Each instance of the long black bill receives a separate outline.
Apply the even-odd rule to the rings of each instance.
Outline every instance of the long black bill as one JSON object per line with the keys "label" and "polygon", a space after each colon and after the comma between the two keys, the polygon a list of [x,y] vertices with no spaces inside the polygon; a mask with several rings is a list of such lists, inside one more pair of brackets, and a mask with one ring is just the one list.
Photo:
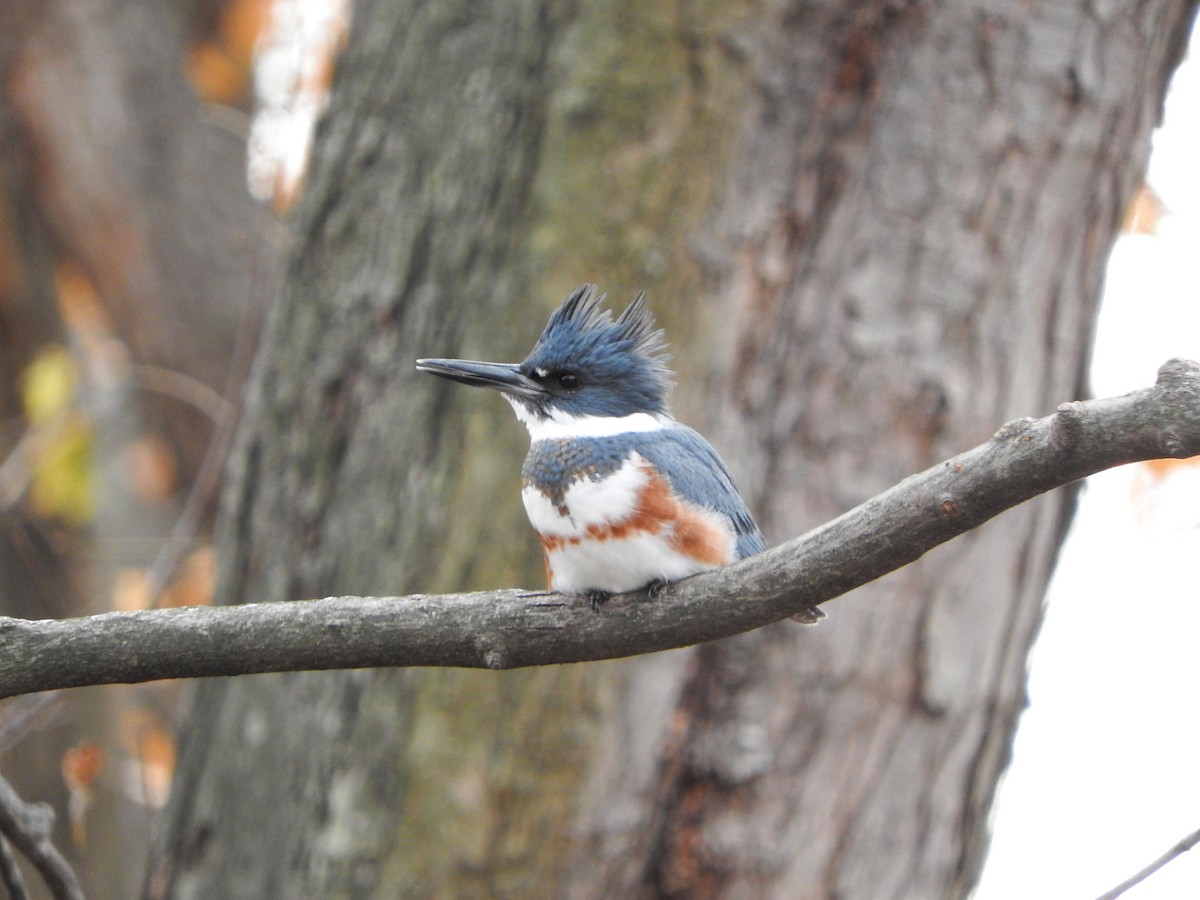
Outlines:
{"label": "long black bill", "polygon": [[508,394],[534,399],[544,396],[544,391],[537,383],[520,372],[518,365],[451,359],[420,359],[416,361],[416,369],[469,385],[492,388]]}

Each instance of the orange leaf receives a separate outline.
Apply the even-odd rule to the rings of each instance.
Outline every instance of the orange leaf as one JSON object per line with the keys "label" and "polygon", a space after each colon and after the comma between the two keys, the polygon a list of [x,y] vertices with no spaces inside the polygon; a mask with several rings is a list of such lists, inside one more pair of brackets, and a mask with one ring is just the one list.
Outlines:
{"label": "orange leaf", "polygon": [[258,40],[269,19],[274,0],[232,0],[223,7],[220,18],[219,29],[222,42],[230,56],[248,71],[253,61],[253,54]]}
{"label": "orange leaf", "polygon": [[229,105],[237,105],[245,95],[248,79],[248,69],[238,64],[221,44],[211,41],[205,41],[191,48],[186,61],[186,73],[198,95],[207,102]]}
{"label": "orange leaf", "polygon": [[1142,184],[1136,191],[1126,209],[1121,230],[1125,234],[1153,235],[1157,233],[1160,220],[1166,210],[1165,204],[1148,185]]}
{"label": "orange leaf", "polygon": [[170,497],[176,489],[177,475],[174,454],[163,440],[153,434],[144,434],[126,446],[125,463],[129,470],[134,491],[141,500],[148,503],[160,502]]}
{"label": "orange leaf", "polygon": [[61,767],[64,780],[71,790],[88,790],[104,766],[106,759],[105,753],[98,743],[90,740],[84,740],[75,746],[66,750],[62,756]]}

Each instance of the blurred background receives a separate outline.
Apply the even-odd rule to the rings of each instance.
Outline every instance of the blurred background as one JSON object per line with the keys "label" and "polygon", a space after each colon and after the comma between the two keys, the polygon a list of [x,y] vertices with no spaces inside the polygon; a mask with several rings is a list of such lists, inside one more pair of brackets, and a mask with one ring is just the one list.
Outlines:
{"label": "blurred background", "polygon": [[[518,357],[571,285],[597,280],[619,306],[644,287],[676,350],[678,415],[712,435],[776,544],[989,434],[1009,417],[1047,415],[1059,401],[1144,387],[1168,356],[1200,357],[1194,249],[1200,236],[1196,63],[1180,66],[1144,184],[1146,140],[1195,5],[1102,29],[980,3],[950,14],[918,4],[676,5],[650,14],[622,4],[514,4],[510,13],[361,4],[322,0],[61,0],[5,5],[0,37],[0,613],[26,617],[364,592],[537,584],[539,564],[512,494],[523,438],[506,411],[408,379],[415,355]],[[49,801],[59,814],[56,836],[94,897],[266,895],[238,870],[262,855],[299,872],[277,896],[966,896],[982,870],[976,897],[1092,896],[1115,885],[1200,824],[1192,685],[1197,468],[1189,462],[1128,467],[1089,480],[1057,564],[1012,761],[998,794],[987,865],[987,811],[1025,695],[1025,663],[1072,495],[1006,517],[862,595],[832,604],[819,636],[788,626],[711,651],[508,679],[413,674],[369,688],[350,672],[336,692],[278,679],[247,700],[167,682],[22,697],[0,706],[0,769],[27,801]],[[233,797],[275,809],[272,790],[305,794],[312,834],[285,823],[248,826]],[[275,718],[261,758],[252,713],[326,704],[339,712],[285,740]],[[1190,897],[1200,885],[1200,863],[1184,858],[1128,896]],[[384,762],[353,757],[374,714],[401,733]],[[377,495],[430,520],[418,541],[358,498]],[[301,444],[326,421],[345,432],[328,469]],[[430,447],[358,436],[389,421],[433,435]],[[404,811],[378,833],[360,822],[368,794]],[[325,363],[311,352],[343,322],[363,323]],[[297,523],[288,553],[253,538],[278,522]],[[282,501],[246,486],[258,470],[280,472]],[[389,850],[416,832],[429,842],[418,863]],[[494,197],[460,174],[496,165]],[[400,708],[368,714],[358,699],[375,689]],[[411,181],[416,199],[367,186]],[[164,812],[177,768],[189,789]],[[370,469],[393,446],[404,467]],[[286,754],[326,741],[305,766]],[[1099,319],[1095,303],[1119,222]],[[295,467],[262,463],[280,445]],[[419,395],[425,405],[407,413],[396,394]],[[542,87],[505,88],[512,73]],[[532,149],[504,169],[508,147]]]}

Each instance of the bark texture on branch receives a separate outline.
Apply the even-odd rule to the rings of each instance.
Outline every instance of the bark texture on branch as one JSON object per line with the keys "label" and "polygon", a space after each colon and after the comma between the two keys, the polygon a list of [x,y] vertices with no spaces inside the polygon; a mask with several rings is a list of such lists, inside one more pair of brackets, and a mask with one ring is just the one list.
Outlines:
{"label": "bark texture on branch", "polygon": [[656,597],[616,596],[596,614],[585,598],[522,590],[384,598],[340,597],[302,603],[291,602],[106,614],[78,619],[29,621],[0,617],[0,696],[90,684],[320,669],[390,666],[453,666],[499,669],[624,657],[728,637],[813,608],[915,560],[930,549],[1039,494],[1107,468],[1144,459],[1200,456],[1200,364],[1174,359],[1163,366],[1156,386],[1111,399],[1066,403],[1045,419],[1018,419],[1003,426],[990,441],[914,476],[810,533],[736,565],[669,585]]}

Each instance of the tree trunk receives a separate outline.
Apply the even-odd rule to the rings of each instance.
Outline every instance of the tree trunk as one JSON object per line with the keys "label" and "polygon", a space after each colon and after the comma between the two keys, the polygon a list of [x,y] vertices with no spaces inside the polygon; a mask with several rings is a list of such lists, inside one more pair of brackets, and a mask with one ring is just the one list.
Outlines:
{"label": "tree trunk", "polygon": [[[515,582],[534,567],[532,546],[496,563],[474,552],[484,534],[518,534],[523,523],[509,495],[521,437],[497,410],[467,403],[449,387],[416,380],[415,357],[468,344],[511,355],[542,313],[525,304],[518,250],[524,246],[531,180],[538,158],[549,74],[545,55],[564,23],[563,5],[549,0],[499,5],[364,3],[355,10],[350,46],[339,65],[330,114],[318,129],[319,151],[297,213],[284,294],[271,315],[236,456],[219,547],[225,568],[217,596],[226,602],[297,598],[339,591],[374,593],[461,585],[471,580]],[[151,896],[212,897],[397,896],[396,883],[425,849],[409,838],[418,822],[437,823],[448,800],[438,773],[473,758],[478,768],[487,762],[478,738],[441,740],[439,733],[487,726],[470,716],[454,722],[443,697],[505,729],[512,711],[491,699],[485,674],[382,671],[244,679],[199,686],[190,727],[198,738],[186,742],[167,826],[147,888]],[[544,684],[535,696],[552,699],[579,674],[546,670],[518,676],[508,686]],[[450,790],[471,792],[469,778]]]}
{"label": "tree trunk", "polygon": [[[762,85],[718,227],[717,257],[728,261],[713,292],[731,326],[726,358],[713,383],[720,425],[713,433],[741,466],[741,483],[776,539],[810,529],[906,476],[981,440],[1014,416],[1041,415],[1082,394],[1096,305],[1107,257],[1125,205],[1143,170],[1167,79],[1178,60],[1194,6],[1143,3],[1108,20],[1093,20],[1084,5],[799,4],[776,22],[760,56]],[[652,794],[641,801],[647,836],[626,829],[615,841],[601,826],[593,853],[621,860],[607,893],[583,887],[598,882],[595,865],[576,883],[579,894],[618,896],[630,882],[667,896],[898,897],[964,896],[978,877],[987,843],[986,817],[1024,698],[1025,660],[1040,620],[1042,598],[1073,503],[1068,490],[1018,509],[830,608],[830,622],[812,631],[781,625],[701,649],[684,678]],[[655,846],[637,881],[622,880],[630,847]],[[602,782],[594,791],[611,805],[617,785]]]}
{"label": "tree trunk", "polygon": [[[531,582],[535,563],[515,501],[522,436],[501,403],[412,373],[417,355],[517,358],[530,344],[549,304],[579,280],[598,280],[623,301],[640,284],[670,329],[684,383],[677,406],[723,450],[771,537],[793,536],[942,457],[980,441],[1012,416],[1042,414],[1080,393],[1096,297],[1121,210],[1144,166],[1149,133],[1195,5],[1157,0],[1104,16],[1078,2],[1050,6],[809,3],[762,10],[726,4],[579,9],[551,0],[516,0],[496,6],[360,3],[299,213],[284,293],[272,316],[224,510],[221,596],[225,603]],[[1016,511],[836,605],[817,630],[784,623],[727,642],[624,662],[504,674],[416,671],[268,677],[202,684],[148,891],[150,897],[433,896],[963,896],[975,879],[986,842],[985,816],[1021,702],[1025,660],[1071,499],[1062,493]]]}

